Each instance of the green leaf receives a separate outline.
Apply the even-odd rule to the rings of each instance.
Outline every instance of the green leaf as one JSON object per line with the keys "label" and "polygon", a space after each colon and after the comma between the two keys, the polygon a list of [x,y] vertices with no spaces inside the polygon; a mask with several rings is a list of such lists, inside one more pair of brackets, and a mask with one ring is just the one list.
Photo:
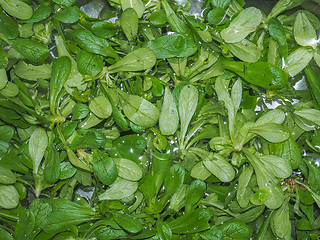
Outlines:
{"label": "green leaf", "polygon": [[262,19],[262,14],[260,10],[256,8],[252,7],[249,7],[240,12],[240,14],[233,19],[228,28],[222,30],[221,32],[221,36],[225,42],[229,43],[233,43],[238,42],[244,39],[247,35],[256,30],[256,29],[259,25]]}
{"label": "green leaf", "polygon": [[253,63],[253,62],[257,62],[260,58],[261,54],[261,52],[258,48],[257,45],[246,39],[244,39],[240,41],[232,44],[225,44],[225,45],[233,55],[243,61]]}
{"label": "green leaf", "polygon": [[111,57],[117,59],[118,59],[118,55],[105,39],[100,38],[94,35],[91,31],[87,30],[75,30],[72,35],[75,42],[84,50],[88,52],[101,55],[107,57]]}
{"label": "green leaf", "polygon": [[79,11],[77,7],[73,6],[74,7],[69,7],[62,9],[51,16],[55,19],[61,22],[66,23],[74,23],[78,21],[80,16],[80,15]]}
{"label": "green leaf", "polygon": [[293,8],[299,5],[305,1],[303,0],[294,0],[296,1],[288,0],[281,0],[276,3],[276,4],[272,9],[269,15],[268,14],[268,19],[271,18],[276,17],[281,13],[285,11]]}
{"label": "green leaf", "polygon": [[248,205],[250,196],[252,193],[253,192],[249,186],[248,186],[253,173],[253,168],[249,165],[250,166],[245,166],[244,170],[241,173],[239,177],[238,183],[237,196],[237,200],[240,206],[240,207],[244,208]]}
{"label": "green leaf", "polygon": [[180,164],[176,164],[172,166],[169,171],[166,175],[164,181],[164,189],[165,193],[161,196],[161,198],[160,202],[165,206],[172,195],[176,192],[182,187],[185,177],[185,171],[184,167]]}
{"label": "green leaf", "polygon": [[195,207],[199,202],[203,196],[206,190],[206,183],[200,180],[196,180],[192,182],[186,193],[185,202],[185,208],[186,214],[190,213]]}
{"label": "green leaf", "polygon": [[76,0],[53,0],[54,3],[65,6],[69,7],[75,4]]}
{"label": "green leaf", "polygon": [[[6,85],[3,89],[1,89],[0,93],[6,97],[14,97],[18,95],[19,93],[19,89],[16,84],[12,83],[13,82],[8,81]],[[6,81],[6,76],[5,79]]]}
{"label": "green leaf", "polygon": [[255,122],[254,126],[258,127],[269,123],[276,124],[281,124],[284,122],[285,118],[285,113],[282,111],[278,109],[273,109],[264,114]]}
{"label": "green leaf", "polygon": [[33,132],[30,138],[29,143],[29,150],[30,156],[33,162],[33,173],[36,174],[38,173],[38,169],[48,145],[48,138],[47,134],[45,130],[41,128],[36,128]]}
{"label": "green leaf", "polygon": [[103,59],[102,57],[93,53],[90,53],[85,51],[81,51],[77,56],[77,66],[80,73],[84,75],[95,76],[101,72],[104,66]]}
{"label": "green leaf", "polygon": [[230,70],[236,73],[246,81],[253,84],[260,86],[267,89],[280,89],[286,86],[287,80],[287,75],[285,71],[278,67],[270,63],[266,62],[257,62],[251,63],[232,61],[222,61],[223,65],[226,69]]}
{"label": "green leaf", "polygon": [[179,117],[177,107],[175,103],[171,92],[168,86],[166,86],[164,95],[163,102],[159,119],[159,128],[162,134],[165,135],[173,135],[176,131],[178,127],[179,123]]}
{"label": "green leaf", "polygon": [[291,198],[287,198],[283,203],[281,207],[277,210],[274,213],[271,220],[271,228],[276,236],[287,239],[290,238],[291,234],[291,225],[289,213],[289,199]]}
{"label": "green leaf", "polygon": [[285,69],[288,74],[292,77],[296,76],[299,72],[300,72],[306,67],[313,57],[313,50],[309,48],[303,47],[299,47],[301,48],[298,48],[294,51],[290,53],[286,61],[286,67]]}
{"label": "green leaf", "polygon": [[299,45],[307,47],[307,46],[311,46],[315,49],[317,46],[317,35],[315,30],[305,14],[303,12],[299,12],[296,17],[296,19],[294,25],[294,37],[296,41]]}
{"label": "green leaf", "polygon": [[203,159],[203,165],[214,175],[221,181],[224,182],[229,182],[233,180],[235,176],[235,171],[231,164],[223,157],[216,153],[214,154],[210,152],[207,158]]}
{"label": "green leaf", "polygon": [[184,139],[186,135],[190,122],[196,110],[198,102],[198,92],[197,88],[192,85],[187,85],[183,87],[179,96],[179,113],[181,124],[180,142],[180,146],[184,146]]}
{"label": "green leaf", "polygon": [[96,174],[98,178],[103,184],[108,185],[112,184],[116,179],[118,175],[118,171],[116,166],[111,158],[105,153],[99,150],[94,150],[93,153],[93,167]]}
{"label": "green leaf", "polygon": [[72,120],[79,120],[84,118],[89,114],[90,110],[88,106],[82,103],[77,103],[74,107],[72,116]]}
{"label": "green leaf", "polygon": [[139,126],[146,127],[150,127],[156,124],[157,123],[160,116],[160,112],[159,109],[150,102],[136,95],[130,95],[123,92],[119,90],[118,92],[121,98],[121,102],[123,107],[123,111],[127,118],[131,121]]}
{"label": "green leaf", "polygon": [[128,159],[122,158],[113,158],[113,160],[118,169],[118,176],[122,178],[131,181],[139,181],[142,177],[143,174],[141,169],[138,164],[135,163],[135,162]]}
{"label": "green leaf", "polygon": [[320,66],[320,52],[318,51],[314,51],[314,53],[313,57],[317,65]]}
{"label": "green leaf", "polygon": [[307,166],[309,171],[308,174],[308,183],[315,193],[320,194],[320,188],[319,184],[320,178],[320,168],[313,163],[309,162],[308,160],[304,159],[304,163],[305,162]]}
{"label": "green leaf", "polygon": [[280,56],[286,58],[288,54],[288,46],[286,36],[282,23],[276,18],[271,18],[268,23],[268,29],[270,34],[272,38],[276,40],[279,46],[279,48]]}
{"label": "green leaf", "polygon": [[223,238],[223,234],[221,230],[217,227],[215,226],[211,226],[210,229],[202,233],[200,233],[200,236],[205,240],[222,240]]}
{"label": "green leaf", "polygon": [[95,232],[95,237],[96,235],[97,239],[116,239],[127,236],[127,233],[122,230],[116,230],[109,226],[105,227],[101,226],[103,227],[98,228]]}
{"label": "green leaf", "polygon": [[53,64],[51,77],[50,84],[50,109],[52,114],[56,114],[56,112],[58,105],[58,101],[59,95],[62,90],[64,86],[64,85],[68,79],[71,72],[71,62],[68,56],[62,56],[58,58],[53,60]]}
{"label": "green leaf", "polygon": [[150,41],[145,44],[144,47],[151,49],[155,54],[158,60],[159,59],[167,58],[180,57],[188,57],[194,54],[195,52],[193,45],[193,43],[187,38],[183,35],[179,34],[172,34],[170,35],[165,35]]}
{"label": "green leaf", "polygon": [[108,67],[108,71],[111,73],[115,73],[125,71],[123,72],[132,71],[141,71],[146,70],[153,67],[155,65],[156,61],[156,56],[152,50],[145,48],[139,48],[135,50],[134,50],[118,61],[114,64]]}
{"label": "green leaf", "polygon": [[176,212],[178,212],[184,205],[184,200],[188,186],[185,183],[178,191],[174,193],[170,200],[169,209],[171,209]]}
{"label": "green leaf", "polygon": [[279,178],[287,178],[291,176],[292,172],[291,166],[289,161],[283,158],[278,157],[274,155],[261,155],[259,157],[262,162],[265,163],[265,168],[269,169],[269,171],[273,173],[273,175]]}
{"label": "green leaf", "polygon": [[113,200],[122,199],[130,196],[135,193],[138,188],[138,183],[134,181],[130,181],[120,178],[118,178],[110,187],[109,189],[108,189],[103,193],[98,196],[98,197],[100,201],[105,200]]}
{"label": "green leaf", "polygon": [[49,50],[47,46],[35,40],[31,39],[28,39],[18,38],[17,39],[11,40],[10,43],[14,49],[27,59],[33,62],[42,62],[44,61],[48,58],[50,54]]}
{"label": "green leaf", "polygon": [[42,229],[47,233],[56,235],[55,234],[60,232],[65,231],[72,225],[76,225],[90,221],[99,219],[100,217],[98,212],[93,208],[88,205],[81,205],[77,203],[65,199],[59,198],[61,199],[45,199],[45,202],[52,206],[52,211],[48,215],[48,219],[45,225]]}
{"label": "green leaf", "polygon": [[19,194],[15,187],[11,185],[0,185],[0,207],[3,208],[8,209],[12,209],[17,207],[19,203]]}
{"label": "green leaf", "polygon": [[133,41],[136,36],[138,33],[138,16],[136,11],[132,8],[126,8],[122,14],[120,18],[120,25],[122,29],[128,40],[129,41]]}
{"label": "green leaf", "polygon": [[144,12],[145,7],[143,1],[141,0],[120,0],[122,10],[124,11],[129,8],[133,8],[135,11],[138,17],[141,18]]}
{"label": "green leaf", "polygon": [[26,20],[31,18],[33,14],[33,9],[26,3],[22,1],[18,0],[1,0],[0,3],[1,7],[10,15],[19,19]]}
{"label": "green leaf", "polygon": [[102,118],[108,118],[112,113],[112,107],[110,101],[104,96],[98,96],[94,98],[93,98],[89,105],[89,108],[97,117]]}
{"label": "green leaf", "polygon": [[260,205],[264,204],[266,200],[267,200],[269,195],[269,191],[265,189],[261,189],[259,190],[250,196],[250,202],[255,205]]}
{"label": "green leaf", "polygon": [[252,133],[256,134],[264,138],[268,141],[274,143],[282,142],[288,139],[290,135],[286,127],[285,126],[272,123],[269,123],[255,127],[251,127],[249,131]]}
{"label": "green leaf", "polygon": [[245,223],[249,223],[252,222],[258,218],[264,212],[265,208],[265,206],[261,205],[263,206],[257,206],[252,208],[245,212],[240,214],[241,215],[236,216],[236,219],[244,221]]}
{"label": "green leaf", "polygon": [[0,239],[5,240],[14,240],[14,239],[11,234],[2,228],[0,228]]}
{"label": "green leaf", "polygon": [[44,167],[44,179],[49,183],[55,183],[59,180],[60,176],[60,161],[59,154],[55,147],[54,146],[50,146],[48,150],[48,154],[46,155]]}
{"label": "green leaf", "polygon": [[10,169],[4,168],[0,166],[0,184],[14,184],[16,181],[16,177],[12,171]]}
{"label": "green leaf", "polygon": [[70,148],[71,146],[71,149],[92,148],[91,149],[103,147],[107,140],[104,134],[97,130],[93,129],[80,129],[76,131],[77,135],[76,136],[71,143]]}
{"label": "green leaf", "polygon": [[13,19],[8,16],[3,12],[1,12],[0,15],[0,32],[4,35],[9,39],[14,39],[18,37],[19,35],[19,29],[18,25]]}
{"label": "green leaf", "polygon": [[203,180],[206,180],[212,174],[204,165],[202,161],[197,163],[192,167],[192,168],[190,173],[191,177],[205,181]]}
{"label": "green leaf", "polygon": [[5,125],[4,126],[0,126],[0,140],[4,141],[9,143],[12,139],[14,135],[15,131],[12,127]]}
{"label": "green leaf", "polygon": [[60,164],[60,179],[66,179],[70,178],[75,175],[75,174],[77,170],[70,162],[63,162],[61,163]]}
{"label": "green leaf", "polygon": [[219,7],[215,7],[217,8],[214,8],[208,12],[207,17],[208,23],[209,23],[213,25],[219,25],[223,23],[224,18],[225,14],[225,10]]}
{"label": "green leaf", "polygon": [[51,76],[51,66],[48,64],[36,65],[28,64],[23,61],[21,61],[14,67],[15,71],[14,71],[17,76],[24,79],[32,81],[36,81],[39,79],[49,79]]}
{"label": "green leaf", "polygon": [[22,239],[30,235],[32,232],[34,228],[35,224],[35,217],[33,213],[30,209],[28,209],[20,212],[19,216],[19,220],[16,225],[15,228],[14,237],[17,239]]}
{"label": "green leaf", "polygon": [[319,208],[320,206],[320,195],[317,194],[313,192],[311,192],[311,194],[316,203]]}
{"label": "green leaf", "polygon": [[225,236],[228,236],[230,240],[231,239],[247,240],[251,237],[253,232],[250,226],[249,226],[243,222],[244,221],[234,219],[223,224],[220,228]]}
{"label": "green leaf", "polygon": [[93,33],[99,37],[108,39],[115,35],[117,32],[117,28],[114,23],[113,25],[111,22],[100,21],[96,21],[91,27],[91,31],[92,29]]}
{"label": "green leaf", "polygon": [[273,172],[272,172],[267,168],[265,168],[265,164],[256,156],[250,152],[246,149],[243,149],[244,152],[248,159],[252,165],[255,171],[257,179],[257,182],[260,190],[265,189],[269,192],[268,198],[267,199],[265,203],[266,206],[271,209],[275,209],[280,207],[284,199],[284,195],[282,190],[280,187],[278,179],[274,176]]}
{"label": "green leaf", "polygon": [[4,68],[0,68],[0,90],[1,90],[6,87],[6,86],[8,82],[7,74],[5,69]]}
{"label": "green leaf", "polygon": [[131,233],[135,233],[133,234],[140,232],[142,229],[142,224],[139,219],[135,218],[134,217],[129,215],[116,212],[114,215],[114,220],[125,230]]}
{"label": "green leaf", "polygon": [[172,233],[183,234],[190,234],[200,232],[209,229],[210,226],[208,222],[211,217],[211,215],[208,209],[203,209],[199,208],[192,211],[188,214],[186,214],[182,215],[175,219],[169,222],[168,223],[168,224],[171,229]]}
{"label": "green leaf", "polygon": [[294,111],[294,115],[295,114],[303,118],[316,124],[320,126],[320,111],[315,109],[301,109],[303,110],[298,110]]}
{"label": "green leaf", "polygon": [[47,18],[51,15],[51,8],[46,5],[42,4],[41,4],[34,7],[34,11],[32,17],[27,20],[26,21],[26,22],[31,23],[36,23],[41,21]]}
{"label": "green leaf", "polygon": [[158,219],[156,223],[156,226],[157,232],[159,236],[160,240],[168,240],[172,239],[172,232],[168,224],[164,222],[160,219]]}
{"label": "green leaf", "polygon": [[233,106],[235,112],[237,112],[240,106],[242,98],[242,85],[241,80],[237,80],[233,85],[232,87],[231,94],[231,99]]}

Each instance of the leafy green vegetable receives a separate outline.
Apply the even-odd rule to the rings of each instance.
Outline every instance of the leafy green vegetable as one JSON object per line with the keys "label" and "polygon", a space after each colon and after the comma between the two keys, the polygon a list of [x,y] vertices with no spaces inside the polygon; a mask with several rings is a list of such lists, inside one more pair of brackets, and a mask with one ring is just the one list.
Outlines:
{"label": "leafy green vegetable", "polygon": [[83,2],[72,0],[55,0],[47,2],[30,0],[0,0],[0,178],[0,239],[194,239],[317,239],[320,233],[320,167],[320,94],[319,90],[320,54],[317,34],[320,27],[318,1],[290,0],[279,0],[269,13],[264,9],[257,8],[256,3],[230,0],[201,1],[196,4],[187,0],[173,1],[116,0]]}

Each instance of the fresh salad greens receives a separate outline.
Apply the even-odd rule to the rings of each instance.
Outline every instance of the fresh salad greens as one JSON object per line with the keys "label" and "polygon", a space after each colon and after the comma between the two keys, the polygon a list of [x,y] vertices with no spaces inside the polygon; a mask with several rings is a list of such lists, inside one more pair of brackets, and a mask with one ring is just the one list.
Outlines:
{"label": "fresh salad greens", "polygon": [[319,0],[279,0],[268,14],[255,7],[246,7],[244,0],[215,0],[203,1],[201,14],[190,14],[193,5],[187,0],[178,1],[160,0],[111,0],[96,2],[103,5],[97,16],[87,15],[81,1],[70,0],[37,1],[29,0],[0,0],[0,240],[93,239],[148,239],[237,240],[254,239],[261,240],[284,239],[315,240],[320,236],[320,48],[319,40],[320,22]]}

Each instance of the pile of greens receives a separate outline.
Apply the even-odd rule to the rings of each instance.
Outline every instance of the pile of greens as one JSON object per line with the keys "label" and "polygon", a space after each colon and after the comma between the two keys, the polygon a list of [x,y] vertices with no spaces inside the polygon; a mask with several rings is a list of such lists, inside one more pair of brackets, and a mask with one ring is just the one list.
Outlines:
{"label": "pile of greens", "polygon": [[279,0],[268,15],[254,7],[245,7],[243,0],[216,0],[202,1],[202,14],[190,15],[191,3],[187,0],[178,1],[160,0],[106,0],[97,18],[88,16],[76,0],[0,0],[0,177],[0,240],[41,239],[191,239],[195,240],[250,239],[320,239],[320,80],[319,13],[319,0],[308,2],[301,0]]}

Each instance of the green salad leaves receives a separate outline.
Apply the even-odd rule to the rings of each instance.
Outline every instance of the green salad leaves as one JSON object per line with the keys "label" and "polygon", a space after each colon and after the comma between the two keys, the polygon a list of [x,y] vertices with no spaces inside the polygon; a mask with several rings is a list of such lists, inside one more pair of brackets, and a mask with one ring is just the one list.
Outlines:
{"label": "green salad leaves", "polygon": [[318,239],[320,234],[320,90],[319,1],[280,0],[268,11],[247,5],[243,0],[218,0],[193,2],[164,0],[126,0],[88,1],[62,0],[44,1],[0,0],[0,239],[56,240],[63,239],[162,239],[223,240]]}

